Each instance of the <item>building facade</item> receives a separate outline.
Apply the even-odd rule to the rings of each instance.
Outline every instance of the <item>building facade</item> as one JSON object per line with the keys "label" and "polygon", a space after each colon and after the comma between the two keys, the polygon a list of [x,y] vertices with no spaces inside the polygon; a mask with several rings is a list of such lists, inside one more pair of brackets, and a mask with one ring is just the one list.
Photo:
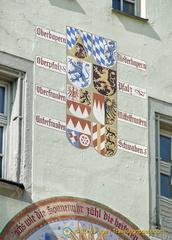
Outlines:
{"label": "building facade", "polygon": [[121,0],[92,1],[74,0],[46,0],[33,2],[20,0],[1,0],[0,69],[0,210],[0,239],[27,239],[31,240],[80,239],[172,239],[172,155],[171,151],[172,127],[172,100],[170,80],[172,76],[170,69],[172,61],[171,52],[171,38],[170,17],[172,6],[171,1]]}

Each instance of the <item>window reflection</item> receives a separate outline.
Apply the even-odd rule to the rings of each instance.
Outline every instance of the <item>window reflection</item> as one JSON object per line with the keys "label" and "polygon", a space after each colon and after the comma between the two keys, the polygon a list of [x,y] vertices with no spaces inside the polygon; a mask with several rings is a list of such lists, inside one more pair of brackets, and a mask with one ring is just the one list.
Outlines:
{"label": "window reflection", "polygon": [[5,88],[4,87],[0,87],[0,113],[4,113],[4,102]]}

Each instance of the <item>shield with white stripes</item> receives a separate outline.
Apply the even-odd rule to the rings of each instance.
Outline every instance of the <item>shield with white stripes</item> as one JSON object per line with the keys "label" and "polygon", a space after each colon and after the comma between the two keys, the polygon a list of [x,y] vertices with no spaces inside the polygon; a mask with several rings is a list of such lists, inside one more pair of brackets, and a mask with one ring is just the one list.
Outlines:
{"label": "shield with white stripes", "polygon": [[98,152],[102,155],[107,156],[111,156],[115,154],[117,150],[117,134],[116,129],[109,127],[106,126],[101,124],[96,124],[98,123],[93,122],[92,129],[92,139],[93,145],[97,152]]}
{"label": "shield with white stripes", "polygon": [[92,141],[95,148],[97,152],[101,153],[99,154],[105,155],[105,125],[99,124],[93,122],[92,131]]}

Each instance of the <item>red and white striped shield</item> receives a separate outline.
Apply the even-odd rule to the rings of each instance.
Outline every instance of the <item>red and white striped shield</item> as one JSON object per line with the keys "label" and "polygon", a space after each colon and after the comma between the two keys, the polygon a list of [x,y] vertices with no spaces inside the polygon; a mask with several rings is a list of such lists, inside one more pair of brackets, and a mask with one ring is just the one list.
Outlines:
{"label": "red and white striped shield", "polygon": [[113,156],[117,149],[117,134],[115,129],[113,128],[108,127],[104,125],[93,122],[92,129],[92,138],[93,146],[95,147],[96,151],[100,153],[101,155],[108,156]]}
{"label": "red and white striped shield", "polygon": [[101,153],[99,154],[105,155],[105,125],[98,124],[93,122],[92,133],[92,138],[93,144],[97,152]]}

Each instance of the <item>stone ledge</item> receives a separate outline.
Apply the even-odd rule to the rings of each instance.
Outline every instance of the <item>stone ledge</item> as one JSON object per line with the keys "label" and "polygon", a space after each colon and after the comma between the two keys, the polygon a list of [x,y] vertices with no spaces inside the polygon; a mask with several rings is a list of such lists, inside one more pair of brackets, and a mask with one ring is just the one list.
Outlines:
{"label": "stone ledge", "polygon": [[112,8],[112,12],[113,12],[126,16],[140,20],[147,22],[148,22],[148,19],[146,18],[141,17],[134,15],[125,13],[125,12]]}
{"label": "stone ledge", "polygon": [[23,194],[23,191],[25,188],[23,184],[8,180],[4,179],[0,179],[0,195],[1,195],[14,198],[14,197],[18,197],[18,196]]}

